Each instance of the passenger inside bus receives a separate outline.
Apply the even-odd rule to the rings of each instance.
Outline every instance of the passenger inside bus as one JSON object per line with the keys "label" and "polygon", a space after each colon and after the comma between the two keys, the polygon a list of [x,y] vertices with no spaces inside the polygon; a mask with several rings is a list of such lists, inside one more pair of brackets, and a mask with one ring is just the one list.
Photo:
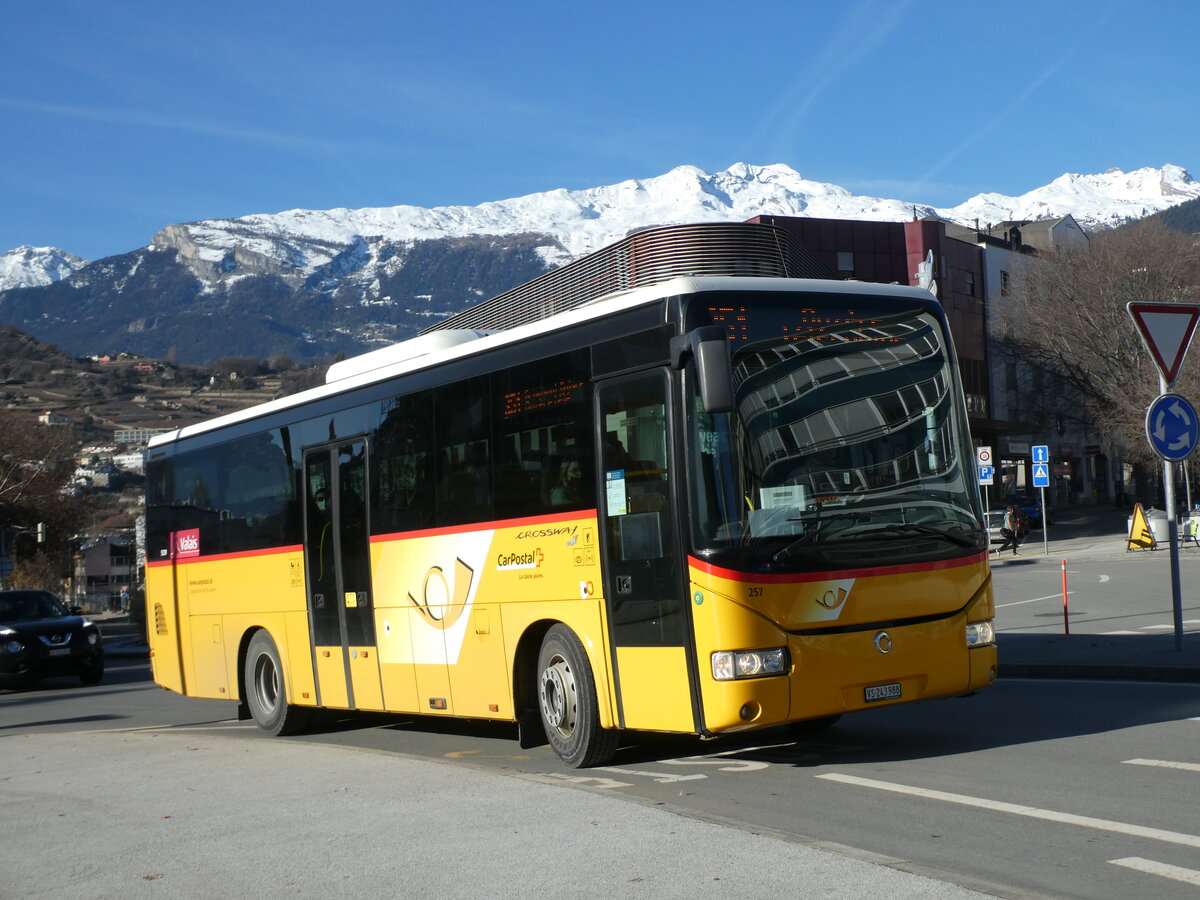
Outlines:
{"label": "passenger inside bus", "polygon": [[578,459],[565,459],[559,467],[559,474],[557,483],[551,488],[549,497],[551,505],[557,507],[577,506],[581,498],[582,471]]}

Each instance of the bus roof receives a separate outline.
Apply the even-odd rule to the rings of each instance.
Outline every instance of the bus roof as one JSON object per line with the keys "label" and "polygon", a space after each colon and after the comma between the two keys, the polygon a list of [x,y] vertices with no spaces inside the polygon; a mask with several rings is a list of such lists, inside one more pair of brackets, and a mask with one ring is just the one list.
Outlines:
{"label": "bus roof", "polygon": [[429,368],[470,355],[519,342],[660,301],[672,296],[712,292],[768,293],[772,292],[829,293],[881,296],[906,296],[927,301],[935,298],[925,289],[905,285],[799,278],[725,276],[681,276],[644,287],[617,292],[547,318],[502,331],[455,329],[428,333],[342,361],[329,367],[326,384],[152,437],[148,449],[172,444],[187,437],[198,435],[399,376]]}

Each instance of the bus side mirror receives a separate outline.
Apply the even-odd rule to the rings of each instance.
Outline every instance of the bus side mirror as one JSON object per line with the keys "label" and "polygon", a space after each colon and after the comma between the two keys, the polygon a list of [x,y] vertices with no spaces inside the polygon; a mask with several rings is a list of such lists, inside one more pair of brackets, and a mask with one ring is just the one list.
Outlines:
{"label": "bus side mirror", "polygon": [[699,394],[704,411],[712,414],[733,411],[734,399],[729,343],[725,330],[719,326],[703,326],[671,339],[671,350],[672,364],[677,369],[682,369],[689,356],[693,359]]}

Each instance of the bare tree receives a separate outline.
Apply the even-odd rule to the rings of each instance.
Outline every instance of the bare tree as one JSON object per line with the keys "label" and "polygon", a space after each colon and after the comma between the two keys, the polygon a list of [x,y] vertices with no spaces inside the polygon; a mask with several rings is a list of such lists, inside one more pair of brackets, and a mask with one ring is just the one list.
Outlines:
{"label": "bare tree", "polygon": [[[1086,245],[1067,247],[1031,263],[1015,274],[1010,287],[1011,302],[997,312],[1004,340],[1012,352],[1037,371],[1056,396],[1065,396],[1082,405],[1097,434],[1122,441],[1130,461],[1146,463],[1154,459],[1143,434],[1146,407],[1159,391],[1157,372],[1127,312],[1127,302],[1194,303],[1200,300],[1200,250],[1190,235],[1169,229],[1154,220],[1147,220],[1095,235]],[[1200,383],[1194,358],[1176,382],[1177,391],[1194,398]]]}
{"label": "bare tree", "polygon": [[[69,542],[86,513],[84,507],[70,496],[67,490],[73,472],[75,440],[73,430],[63,426],[45,426],[10,412],[0,412],[0,528],[8,530],[14,541],[8,549],[21,568],[28,563],[40,569],[46,561],[35,561],[35,557],[49,556],[58,561],[59,573],[48,581],[53,585],[59,585],[69,563]],[[44,524],[45,544],[38,545],[35,531],[39,523]],[[40,583],[43,579],[31,572],[30,577]],[[21,577],[20,568],[13,578]]]}

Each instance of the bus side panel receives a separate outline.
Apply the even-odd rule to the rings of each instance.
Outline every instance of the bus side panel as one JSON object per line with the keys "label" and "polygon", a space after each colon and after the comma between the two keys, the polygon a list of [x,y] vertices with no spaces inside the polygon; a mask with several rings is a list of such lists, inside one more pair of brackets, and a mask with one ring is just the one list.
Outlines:
{"label": "bus side panel", "polygon": [[380,671],[376,647],[351,647],[349,651],[350,669],[355,706],[357,710],[384,711],[384,705]]}
{"label": "bus side panel", "polygon": [[315,650],[316,673],[321,692],[321,706],[330,708],[348,709],[350,704],[345,671],[345,654],[341,646],[317,646]]}
{"label": "bus side panel", "polygon": [[[502,621],[498,605],[475,603],[469,614],[470,618],[461,651],[460,663],[450,669],[454,711],[457,715],[481,718],[513,718],[512,691],[505,651]],[[483,673],[484,677],[468,677],[467,672]]]}
{"label": "bus side panel", "polygon": [[191,657],[194,663],[194,670],[189,685],[189,695],[194,696],[221,699],[231,699],[237,692],[229,692],[227,658],[222,617],[218,615],[191,616],[189,632],[191,637]]}
{"label": "bus side panel", "polygon": [[269,630],[281,657],[282,673],[289,703],[314,705],[311,657],[308,645],[307,608],[302,571],[292,561],[300,559],[299,551],[286,551],[233,554],[198,559],[177,567],[184,575],[181,590],[186,590],[185,666],[188,679],[188,695],[218,699],[234,699],[239,696],[238,645],[247,630],[260,627]]}
{"label": "bus side panel", "polygon": [[587,518],[540,518],[498,528],[455,532],[443,530],[377,538],[372,541],[373,575],[379,655],[388,710],[513,720],[512,662],[522,634],[536,621],[562,621],[573,629],[587,648],[598,687],[602,722],[612,728],[612,708],[599,599],[599,564],[595,554],[595,516]]}
{"label": "bus side panel", "polygon": [[179,644],[179,624],[177,620],[174,596],[176,582],[183,582],[183,574],[176,572],[176,567],[167,561],[148,564],[146,572],[146,591],[149,602],[147,612],[147,628],[153,677],[156,683],[167,689],[183,694],[184,686]]}

